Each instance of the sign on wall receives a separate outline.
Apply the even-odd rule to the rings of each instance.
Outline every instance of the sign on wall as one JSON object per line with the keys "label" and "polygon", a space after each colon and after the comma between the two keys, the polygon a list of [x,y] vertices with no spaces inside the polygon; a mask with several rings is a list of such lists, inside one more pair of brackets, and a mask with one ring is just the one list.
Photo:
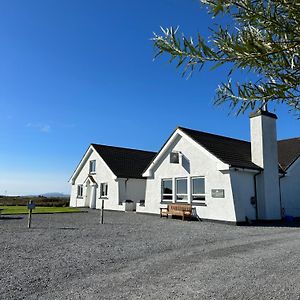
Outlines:
{"label": "sign on wall", "polygon": [[211,192],[212,197],[215,198],[223,198],[225,197],[225,193],[224,189],[212,189]]}

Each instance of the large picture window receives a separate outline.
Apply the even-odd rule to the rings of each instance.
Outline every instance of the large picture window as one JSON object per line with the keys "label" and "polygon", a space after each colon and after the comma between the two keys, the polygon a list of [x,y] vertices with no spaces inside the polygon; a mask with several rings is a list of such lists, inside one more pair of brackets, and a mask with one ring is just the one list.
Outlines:
{"label": "large picture window", "polygon": [[100,197],[107,197],[108,195],[108,184],[106,183],[101,183],[100,186]]}
{"label": "large picture window", "polygon": [[91,160],[90,162],[89,169],[90,174],[91,173],[95,173],[96,171],[96,160]]}
{"label": "large picture window", "polygon": [[77,188],[77,196],[78,198],[82,198],[83,196],[83,185],[78,185]]}
{"label": "large picture window", "polygon": [[186,202],[188,201],[187,184],[187,178],[177,178],[176,181],[176,201],[181,202]]}
{"label": "large picture window", "polygon": [[163,179],[162,182],[162,200],[172,200],[173,191],[172,180],[173,179]]}
{"label": "large picture window", "polygon": [[203,177],[195,177],[193,178],[192,179],[192,201],[197,203],[198,202],[202,203],[201,202],[205,201],[205,178]]}

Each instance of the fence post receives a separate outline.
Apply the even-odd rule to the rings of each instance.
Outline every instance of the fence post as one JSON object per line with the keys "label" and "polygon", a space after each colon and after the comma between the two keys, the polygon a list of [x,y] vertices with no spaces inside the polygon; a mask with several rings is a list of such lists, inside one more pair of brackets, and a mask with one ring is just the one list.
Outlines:
{"label": "fence post", "polygon": [[104,214],[104,199],[102,199],[101,208],[101,214],[100,223],[103,224]]}
{"label": "fence post", "polygon": [[28,228],[31,228],[31,224],[32,214],[32,210],[31,206],[32,204],[32,200],[29,201],[28,209],[29,207],[28,220]]}

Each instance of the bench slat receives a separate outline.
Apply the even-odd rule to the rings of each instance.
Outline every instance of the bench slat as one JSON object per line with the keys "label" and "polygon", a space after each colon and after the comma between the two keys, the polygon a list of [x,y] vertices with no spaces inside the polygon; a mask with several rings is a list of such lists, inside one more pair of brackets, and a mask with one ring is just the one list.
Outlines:
{"label": "bench slat", "polygon": [[168,204],[167,208],[161,208],[160,211],[160,215],[161,217],[165,216],[168,217],[168,215],[181,216],[183,221],[186,216],[191,217],[192,215],[192,205],[190,204],[182,204],[175,203],[171,204]]}

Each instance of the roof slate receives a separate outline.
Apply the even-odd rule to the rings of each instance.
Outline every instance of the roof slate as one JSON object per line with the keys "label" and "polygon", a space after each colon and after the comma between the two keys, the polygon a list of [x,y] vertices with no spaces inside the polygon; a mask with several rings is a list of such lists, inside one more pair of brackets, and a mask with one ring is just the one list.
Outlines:
{"label": "roof slate", "polygon": [[146,167],[151,161],[156,154],[155,152],[146,151],[126,148],[95,144],[91,144],[97,152],[102,158],[115,175],[120,178],[143,178],[142,175],[143,171]]}
{"label": "roof slate", "polygon": [[[233,167],[247,168],[257,170],[262,169],[251,161],[251,143],[247,141],[232,138],[213,134],[199,131],[182,127],[177,127],[182,131],[212,154],[225,163]],[[144,171],[150,164],[158,153],[154,152],[110,146],[97,144],[91,144],[116,176],[120,178],[143,178],[142,175]],[[300,155],[300,137],[278,141],[278,150],[279,166],[281,170],[286,171]]]}
{"label": "roof slate", "polygon": [[279,163],[283,170],[287,170],[297,159],[300,155],[300,138],[293,138],[289,139],[283,140],[278,141],[278,153]]}
{"label": "roof slate", "polygon": [[199,131],[194,130],[182,127],[177,127],[199,144],[223,162],[233,167],[237,167],[253,169],[259,170],[262,169],[251,161],[251,146],[250,142],[245,141],[222,136]]}
{"label": "roof slate", "polygon": [[[222,161],[234,167],[238,167],[254,169],[261,169],[255,164],[251,162],[251,142],[240,140],[218,135],[203,132],[181,127],[177,127],[180,129],[203,147]],[[300,155],[300,137],[278,141],[278,154],[279,166],[281,170],[286,171],[289,167]]]}

